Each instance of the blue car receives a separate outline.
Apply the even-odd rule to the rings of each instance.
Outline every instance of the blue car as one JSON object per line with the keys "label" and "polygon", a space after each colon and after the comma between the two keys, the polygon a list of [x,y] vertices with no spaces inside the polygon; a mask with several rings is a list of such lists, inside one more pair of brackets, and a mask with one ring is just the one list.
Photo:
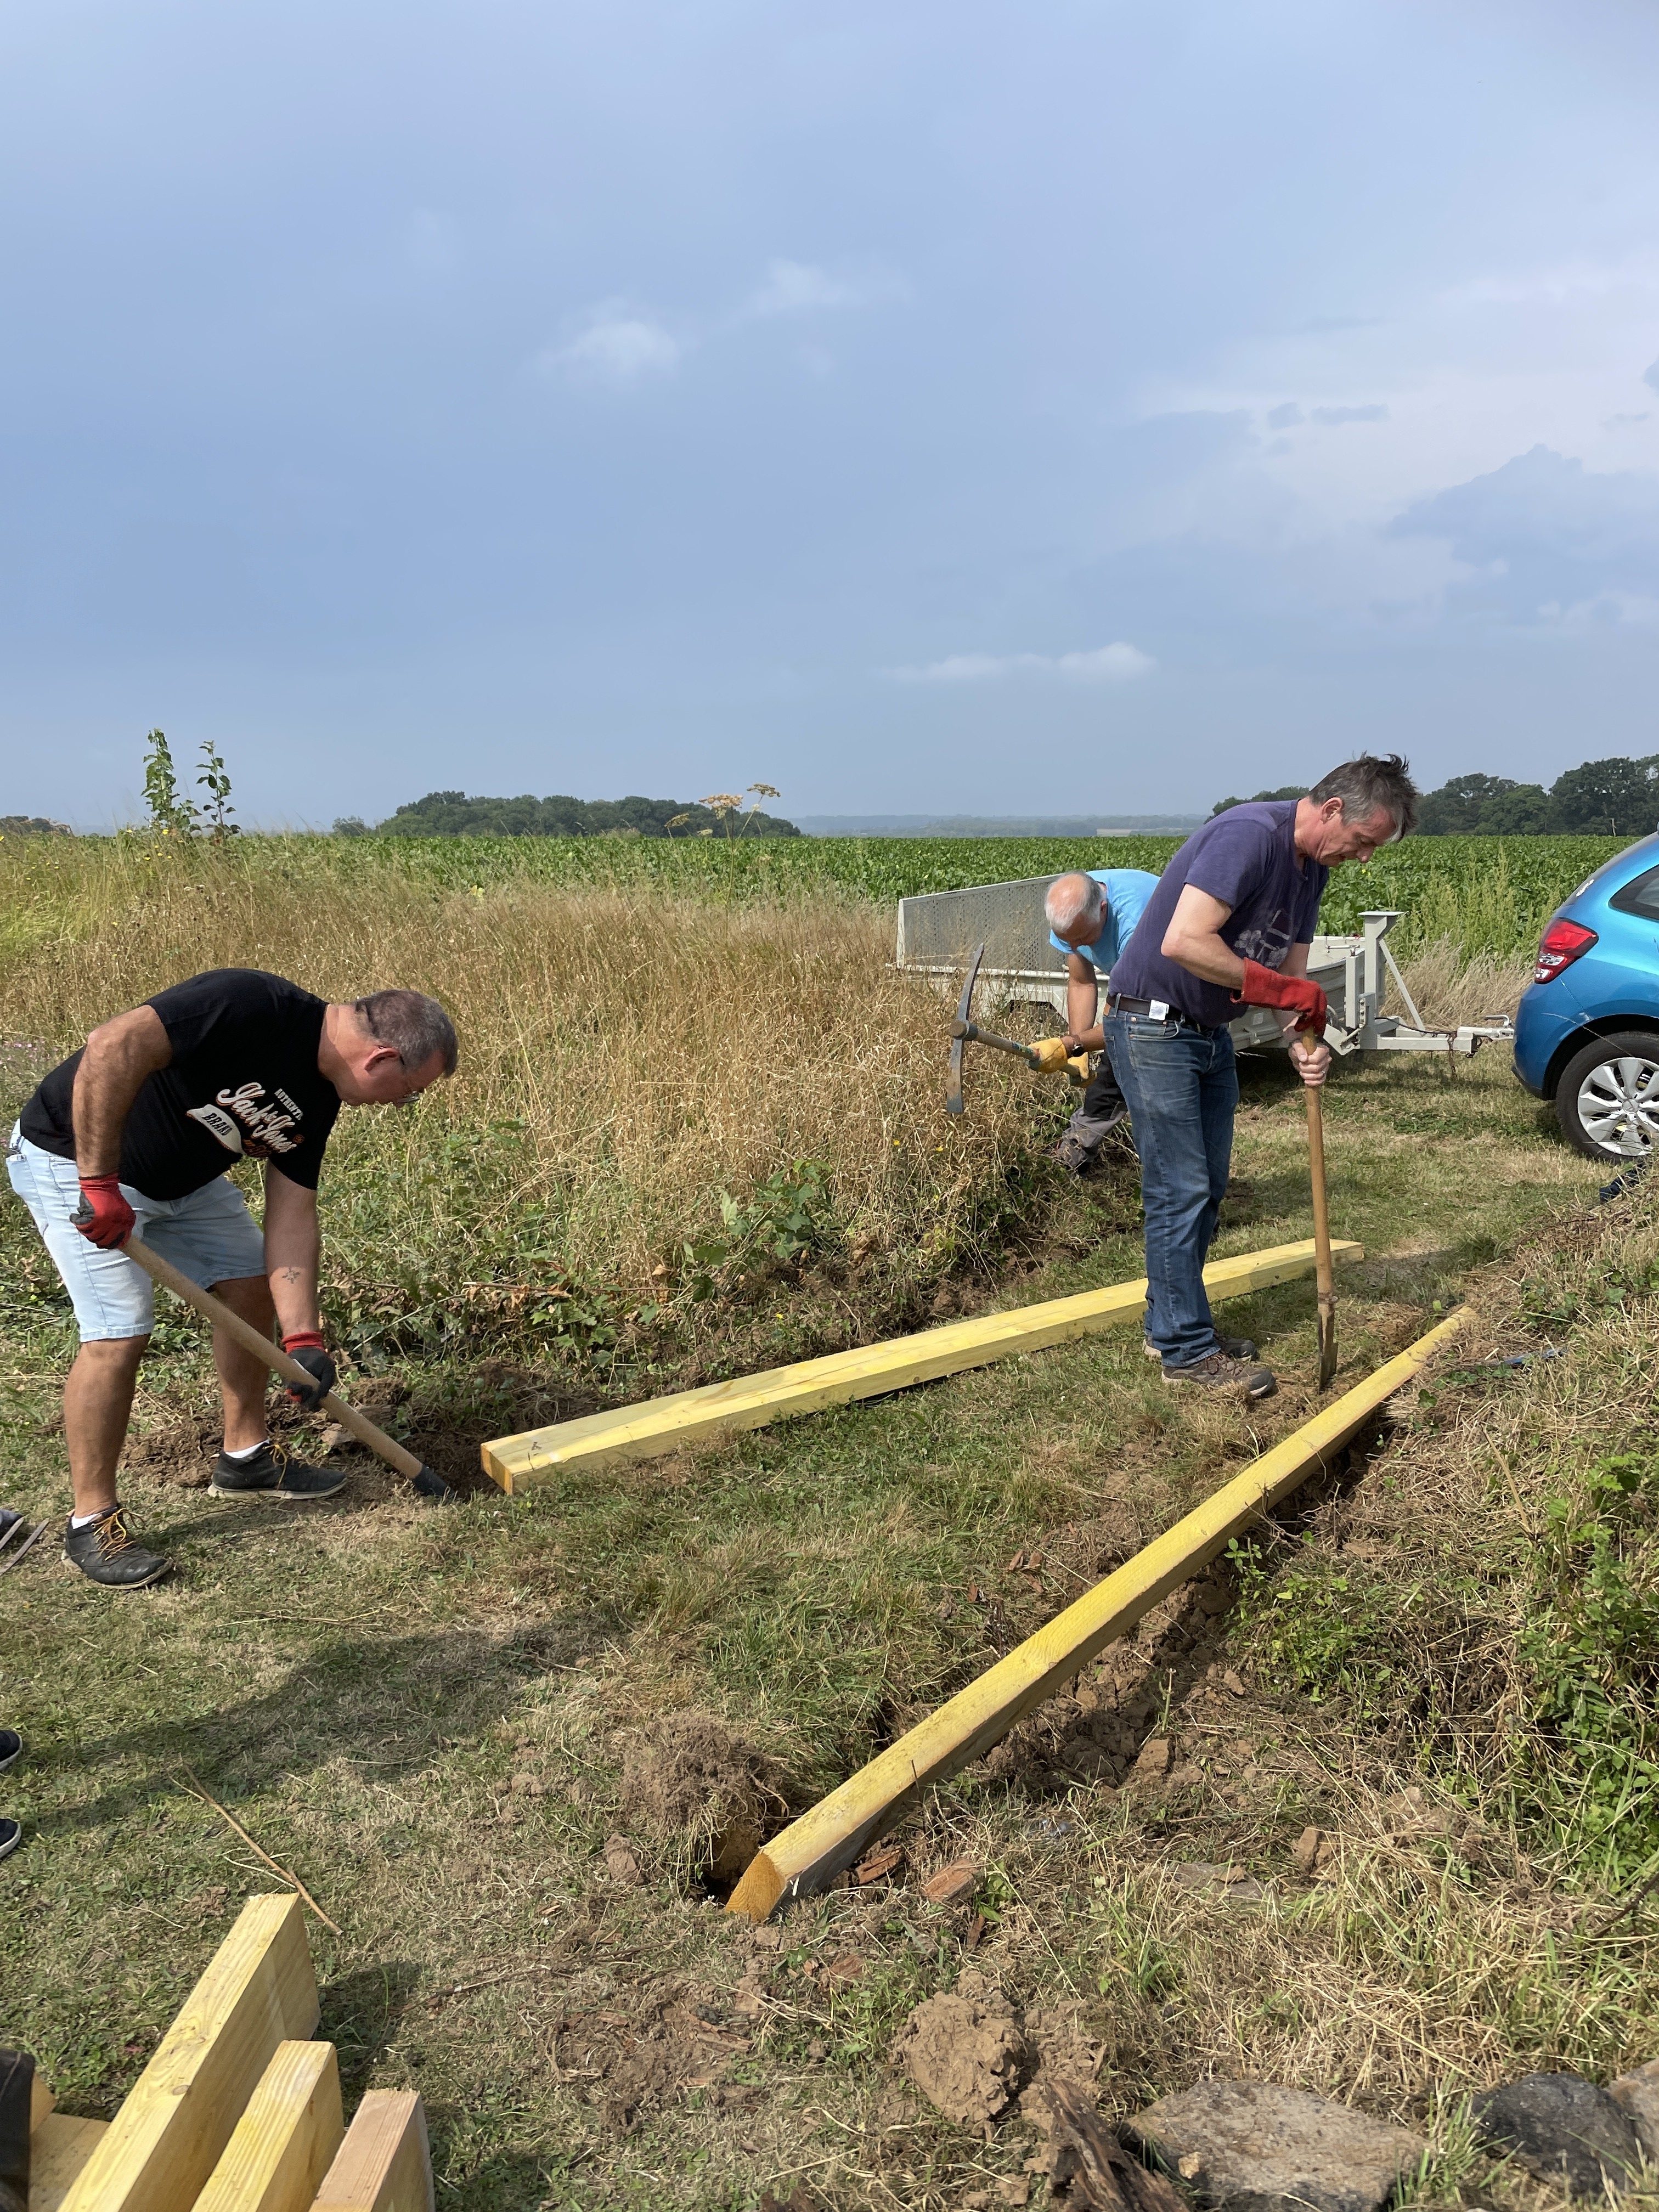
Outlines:
{"label": "blue car", "polygon": [[1534,975],[1516,1012],[1514,1059],[1516,1075],[1528,1091],[1553,1103],[1563,1132],[1580,1151],[1598,1160],[1646,1159],[1659,1139],[1659,834],[1629,848],[1600,869],[1558,909],[1542,935]]}

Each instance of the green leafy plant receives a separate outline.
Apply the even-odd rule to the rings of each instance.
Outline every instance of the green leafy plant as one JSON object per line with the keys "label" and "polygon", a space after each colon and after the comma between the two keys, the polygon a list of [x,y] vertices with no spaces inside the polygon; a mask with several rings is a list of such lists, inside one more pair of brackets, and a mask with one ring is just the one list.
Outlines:
{"label": "green leafy plant", "polygon": [[165,733],[155,727],[148,734],[145,763],[144,794],[148,815],[148,834],[160,840],[188,841],[198,836],[199,826],[196,805],[180,793],[175,766]]}
{"label": "green leafy plant", "polygon": [[206,788],[207,799],[196,809],[212,842],[220,845],[240,832],[230,804],[231,783],[223,759],[210,739],[204,739],[199,749],[203,758],[203,771],[197,778],[198,786]]}
{"label": "green leafy plant", "polygon": [[722,1191],[719,1199],[724,1235],[687,1243],[682,1248],[682,1281],[693,1301],[707,1300],[721,1289],[728,1293],[751,1287],[781,1268],[796,1264],[826,1244],[830,1225],[830,1170],[817,1161],[801,1160],[780,1169],[758,1187],[747,1206]]}

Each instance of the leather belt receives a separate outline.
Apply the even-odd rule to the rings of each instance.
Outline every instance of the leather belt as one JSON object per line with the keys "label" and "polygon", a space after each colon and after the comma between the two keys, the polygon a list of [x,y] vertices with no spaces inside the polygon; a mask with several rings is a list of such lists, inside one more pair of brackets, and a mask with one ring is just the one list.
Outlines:
{"label": "leather belt", "polygon": [[1179,1007],[1171,1004],[1121,994],[1109,994],[1108,1002],[1110,1011],[1131,1015],[1149,1016],[1159,1019],[1174,1019],[1207,1034],[1215,1033],[1211,1026],[1196,1023]]}

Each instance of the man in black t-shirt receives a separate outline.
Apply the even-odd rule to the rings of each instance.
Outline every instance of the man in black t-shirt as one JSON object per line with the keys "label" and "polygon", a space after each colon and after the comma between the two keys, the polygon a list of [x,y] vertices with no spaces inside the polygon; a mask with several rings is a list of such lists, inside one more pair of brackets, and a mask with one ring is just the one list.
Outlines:
{"label": "man in black t-shirt", "polygon": [[[13,1129],[7,1168],[70,1293],[82,1341],[64,1388],[64,1423],[75,1499],[64,1556],[96,1583],[127,1589],[154,1582],[169,1565],[136,1541],[117,1497],[116,1477],[139,1365],[154,1322],[151,1279],[121,1249],[134,1231],[182,1272],[289,1352],[316,1379],[313,1389],[289,1393],[309,1407],[319,1404],[336,1378],[319,1324],[317,1188],[324,1148],[341,1104],[405,1103],[455,1067],[458,1045],[449,1018],[437,1001],[411,990],[384,990],[348,1003],[330,1003],[262,970],[228,969],[203,974],[95,1028],[82,1049],[45,1077]],[[224,1437],[210,1494],[301,1501],[332,1495],[344,1478],[289,1459],[270,1443],[264,1421],[269,1373],[256,1358],[217,1330],[213,1346],[224,1401]],[[264,1163],[264,1223],[257,1225],[226,1170],[245,1157]]]}

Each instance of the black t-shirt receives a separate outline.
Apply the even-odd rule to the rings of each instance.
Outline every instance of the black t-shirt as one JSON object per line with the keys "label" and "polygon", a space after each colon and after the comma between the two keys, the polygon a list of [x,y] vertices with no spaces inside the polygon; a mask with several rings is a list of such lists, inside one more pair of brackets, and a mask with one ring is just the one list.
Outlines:
{"label": "black t-shirt", "polygon": [[[206,1186],[242,1156],[267,1159],[290,1182],[316,1188],[323,1152],[341,1102],[318,1067],[325,1002],[278,976],[254,969],[227,969],[203,974],[158,994],[147,1002],[161,1018],[173,1051],[170,1066],[151,1074],[139,1089],[124,1127],[119,1179],[154,1199],[172,1201]],[[77,1052],[45,1078],[19,1117],[22,1136],[48,1152],[73,1160],[72,1091],[82,1054]]]}

